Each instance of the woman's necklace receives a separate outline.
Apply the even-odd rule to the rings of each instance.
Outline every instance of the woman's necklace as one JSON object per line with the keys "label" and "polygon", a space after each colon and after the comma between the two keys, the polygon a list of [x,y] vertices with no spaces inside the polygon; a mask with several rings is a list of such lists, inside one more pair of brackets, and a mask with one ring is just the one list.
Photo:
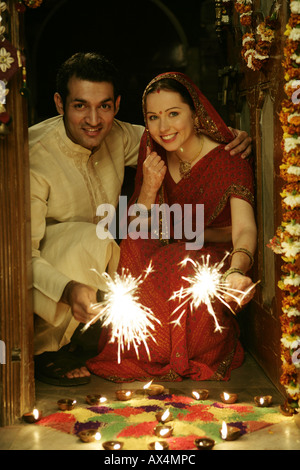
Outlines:
{"label": "woman's necklace", "polygon": [[200,150],[196,152],[198,153],[190,160],[189,161],[183,160],[178,156],[176,152],[175,153],[175,154],[179,161],[179,170],[181,178],[184,179],[188,178],[190,176],[192,164],[199,156],[203,148],[204,140],[202,136],[202,141]]}

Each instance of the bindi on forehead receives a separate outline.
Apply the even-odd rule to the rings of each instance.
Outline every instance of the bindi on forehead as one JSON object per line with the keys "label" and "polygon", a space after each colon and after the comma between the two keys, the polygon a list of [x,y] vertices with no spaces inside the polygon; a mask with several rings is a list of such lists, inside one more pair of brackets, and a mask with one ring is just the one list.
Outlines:
{"label": "bindi on forehead", "polygon": [[159,89],[156,90],[157,94],[159,94],[161,90]]}
{"label": "bindi on forehead", "polygon": [[160,116],[162,113],[162,111],[159,111]]}

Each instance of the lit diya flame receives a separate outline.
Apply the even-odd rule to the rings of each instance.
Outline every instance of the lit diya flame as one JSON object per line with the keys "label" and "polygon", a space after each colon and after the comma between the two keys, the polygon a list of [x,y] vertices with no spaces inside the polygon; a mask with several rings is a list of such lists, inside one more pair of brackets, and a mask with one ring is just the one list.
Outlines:
{"label": "lit diya flame", "polygon": [[154,379],[153,379],[145,385],[144,384],[143,389],[147,391],[149,395],[153,395],[151,396],[162,394],[165,390],[164,386],[159,384],[152,384],[152,383]]}
{"label": "lit diya flame", "polygon": [[170,412],[168,408],[163,414],[161,417],[161,421],[164,422],[168,420],[170,416]]}
{"label": "lit diya flame", "polygon": [[257,406],[263,407],[267,407],[271,405],[272,403],[272,396],[268,395],[266,396],[258,396],[254,397],[254,400]]}
{"label": "lit diya flame", "polygon": [[28,422],[29,423],[34,423],[38,421],[41,417],[41,415],[38,409],[34,408],[31,412],[25,413],[23,416],[24,421]]}
{"label": "lit diya flame", "polygon": [[191,312],[202,304],[206,304],[208,312],[213,317],[215,324],[215,331],[222,331],[222,328],[219,324],[212,305],[212,302],[217,299],[230,309],[233,314],[236,314],[225,299],[225,296],[229,296],[233,300],[240,306],[242,301],[255,286],[256,283],[244,292],[236,289],[230,288],[227,282],[222,280],[223,273],[221,271],[225,261],[230,253],[227,253],[221,261],[210,266],[210,255],[202,256],[202,263],[186,257],[179,265],[185,266],[188,262],[192,264],[194,271],[194,275],[188,277],[182,276],[182,279],[189,283],[188,287],[182,288],[174,293],[170,300],[178,299],[183,302],[173,311],[172,315],[176,313],[178,310],[182,310],[177,320],[171,322],[176,325],[180,325],[180,321],[186,310],[183,308],[186,304],[190,304]]}
{"label": "lit diya flame", "polygon": [[225,440],[226,440],[226,439],[228,435],[228,430],[227,425],[225,421],[223,421],[222,424],[221,431],[220,431],[222,439]]}
{"label": "lit diya flame", "polygon": [[236,393],[232,393],[222,392],[220,396],[223,403],[232,404],[236,402],[238,397]]}
{"label": "lit diya flame", "polygon": [[155,447],[154,445],[155,450],[163,450],[164,449],[163,444],[162,446],[159,442],[155,442]]}
{"label": "lit diya flame", "polygon": [[223,440],[232,441],[238,439],[241,433],[239,428],[232,426],[227,426],[226,422],[224,421],[223,420],[222,425],[220,432],[221,437]]}
{"label": "lit diya flame", "polygon": [[128,400],[132,397],[133,393],[133,391],[131,390],[118,390],[115,392],[118,400],[124,401]]}
{"label": "lit diya flame", "polygon": [[111,334],[110,342],[118,341],[118,362],[121,363],[121,355],[125,349],[130,350],[131,344],[134,348],[138,359],[139,359],[138,348],[143,343],[150,361],[150,352],[147,343],[148,338],[151,337],[154,342],[156,342],[151,332],[155,330],[154,322],[161,323],[155,317],[151,310],[140,303],[138,294],[138,290],[140,286],[146,278],[153,270],[151,261],[143,277],[141,274],[138,278],[134,278],[127,270],[123,269],[121,274],[116,273],[113,280],[106,272],[101,275],[106,284],[106,291],[104,301],[93,305],[92,308],[100,312],[88,323],[83,327],[82,331],[88,329],[90,325],[101,318],[103,327],[110,326]]}
{"label": "lit diya flame", "polygon": [[152,384],[153,380],[153,379],[145,385],[144,384],[143,389],[147,390],[148,389],[149,389]]}
{"label": "lit diya flame", "polygon": [[200,389],[198,390],[193,390],[192,393],[193,398],[195,398],[197,400],[205,400],[207,399],[209,395],[209,391],[206,389]]}
{"label": "lit diya flame", "polygon": [[101,435],[98,431],[95,435],[95,440],[98,441],[101,439]]}
{"label": "lit diya flame", "polygon": [[159,430],[159,433],[161,437],[163,437],[169,434],[170,432],[170,428],[163,428]]}
{"label": "lit diya flame", "polygon": [[107,441],[102,444],[102,445],[105,450],[121,450],[123,447],[123,442],[119,441]]}

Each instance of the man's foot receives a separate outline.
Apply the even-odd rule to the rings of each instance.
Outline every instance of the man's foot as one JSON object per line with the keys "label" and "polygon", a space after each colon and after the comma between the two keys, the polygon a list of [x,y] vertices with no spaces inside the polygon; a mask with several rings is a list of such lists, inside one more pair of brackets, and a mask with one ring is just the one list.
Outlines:
{"label": "man's foot", "polygon": [[59,386],[73,386],[87,384],[90,382],[90,374],[85,365],[81,360],[65,348],[63,348],[56,352],[46,352],[35,357],[35,375],[36,379],[48,384]]}
{"label": "man's foot", "polygon": [[90,377],[90,373],[86,367],[85,366],[83,367],[77,368],[67,373],[66,375],[69,379],[83,377]]}

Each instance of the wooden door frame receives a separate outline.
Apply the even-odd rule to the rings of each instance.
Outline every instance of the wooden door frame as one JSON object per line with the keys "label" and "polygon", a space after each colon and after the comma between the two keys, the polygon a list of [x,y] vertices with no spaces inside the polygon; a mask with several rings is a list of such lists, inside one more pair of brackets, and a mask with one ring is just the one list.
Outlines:
{"label": "wooden door frame", "polygon": [[[13,118],[9,134],[0,139],[0,265],[1,269],[0,282],[0,338],[5,353],[0,366],[0,426],[6,426],[14,423],[28,410],[33,408],[35,400],[33,350],[33,327],[31,251],[30,201],[29,166],[27,106],[26,100],[20,93],[22,82],[22,71],[21,67],[7,83],[8,93],[5,106],[6,110]],[[14,0],[6,0],[8,19],[9,42],[21,51],[23,39],[22,17],[16,10]]]}

